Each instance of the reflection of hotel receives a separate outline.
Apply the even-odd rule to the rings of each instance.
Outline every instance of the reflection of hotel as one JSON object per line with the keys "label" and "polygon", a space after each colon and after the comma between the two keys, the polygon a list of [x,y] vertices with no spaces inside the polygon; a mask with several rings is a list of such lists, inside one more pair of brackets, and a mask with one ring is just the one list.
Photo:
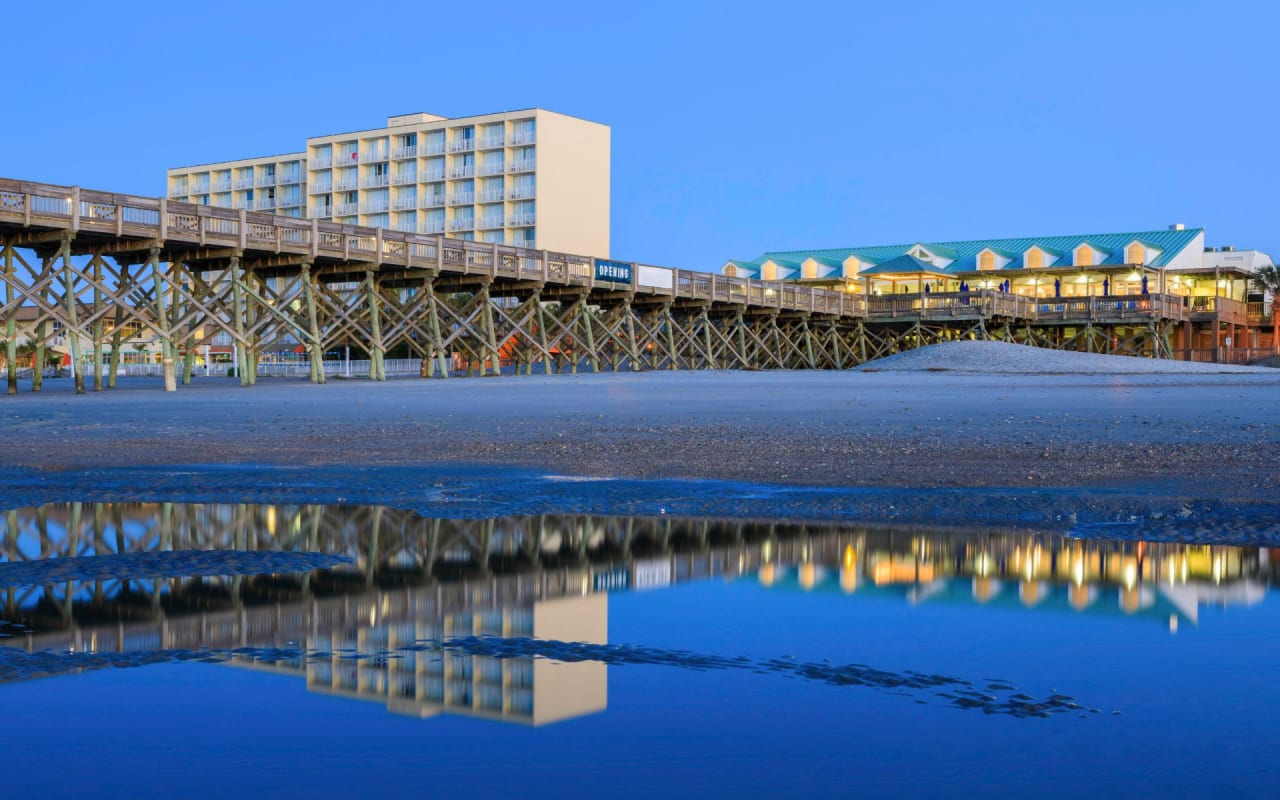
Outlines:
{"label": "reflection of hotel", "polygon": [[[915,603],[962,602],[976,607],[1110,613],[1176,624],[1197,621],[1201,607],[1255,605],[1276,581],[1280,552],[1257,548],[1077,540],[1054,534],[976,533],[575,515],[477,520],[438,520],[384,507],[173,504],[72,504],[0,513],[0,597],[4,619],[28,626],[3,644],[31,651],[138,654],[259,648],[271,652],[235,657],[236,665],[304,677],[309,691],[382,703],[390,712],[426,718],[443,713],[539,725],[599,711],[607,706],[606,666],[598,662],[561,663],[534,657],[496,658],[439,646],[456,637],[483,636],[603,643],[608,642],[608,592],[659,588],[683,582],[753,576],[767,587],[891,597]],[[189,550],[220,550],[344,553],[353,560],[349,566],[297,575],[136,579],[117,571],[115,579],[6,586],[4,563]]]}

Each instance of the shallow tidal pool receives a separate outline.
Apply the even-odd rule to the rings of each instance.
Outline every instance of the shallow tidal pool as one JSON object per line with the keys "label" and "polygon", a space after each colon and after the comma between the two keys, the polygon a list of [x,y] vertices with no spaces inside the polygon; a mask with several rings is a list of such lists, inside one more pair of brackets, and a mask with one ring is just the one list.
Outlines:
{"label": "shallow tidal pool", "polygon": [[224,504],[64,503],[0,512],[0,705],[11,733],[5,797],[357,797],[940,796],[1033,792],[1040,797],[1273,795],[1277,773],[1272,756],[1280,630],[1275,594],[1280,548],[1096,539],[999,530],[807,525],[677,518],[564,515],[444,521],[388,507]]}

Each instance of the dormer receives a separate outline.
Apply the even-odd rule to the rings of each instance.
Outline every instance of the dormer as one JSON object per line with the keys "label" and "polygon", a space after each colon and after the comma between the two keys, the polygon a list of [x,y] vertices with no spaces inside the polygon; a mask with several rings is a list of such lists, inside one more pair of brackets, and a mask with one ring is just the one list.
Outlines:
{"label": "dormer", "polygon": [[773,281],[799,277],[801,272],[801,263],[770,258],[762,262],[760,266],[760,276],[762,280]]}
{"label": "dormer", "polygon": [[1003,269],[1015,258],[1017,254],[991,247],[987,247],[977,253],[976,258],[976,266],[979,271],[989,271]]}
{"label": "dormer", "polygon": [[1124,264],[1129,265],[1148,265],[1159,256],[1162,250],[1136,239],[1126,245],[1124,249]]}
{"label": "dormer", "polygon": [[842,276],[843,262],[831,259],[810,256],[801,262],[801,278],[809,280]]}
{"label": "dormer", "polygon": [[758,277],[760,271],[759,266],[756,262],[737,260],[729,260],[722,268],[721,273],[727,277],[748,278],[754,278]]}
{"label": "dormer", "polygon": [[848,278],[855,277],[864,267],[871,266],[871,262],[866,262],[861,260],[856,256],[851,254],[842,261],[842,273],[843,277]]}
{"label": "dormer", "polygon": [[1102,264],[1110,253],[1086,242],[1082,242],[1073,249],[1072,254],[1072,265],[1081,267],[1094,266]]}
{"label": "dormer", "polygon": [[1029,269],[1038,269],[1050,266],[1057,262],[1061,255],[1058,251],[1039,245],[1034,245],[1023,252],[1023,267]]}
{"label": "dormer", "polygon": [[944,268],[955,262],[956,254],[952,249],[936,245],[927,245],[920,242],[908,248],[906,255],[928,262],[940,268]]}
{"label": "dormer", "polygon": [[801,278],[807,280],[812,280],[820,277],[821,266],[815,258],[810,257],[801,262]]}

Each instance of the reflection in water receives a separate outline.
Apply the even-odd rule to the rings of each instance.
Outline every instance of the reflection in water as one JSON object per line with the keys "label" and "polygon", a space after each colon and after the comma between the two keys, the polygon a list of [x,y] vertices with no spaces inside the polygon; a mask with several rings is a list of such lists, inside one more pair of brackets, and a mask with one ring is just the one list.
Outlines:
{"label": "reflection in water", "polygon": [[0,601],[8,656],[0,660],[0,680],[171,660],[211,660],[304,676],[311,691],[376,700],[393,712],[425,717],[446,711],[537,725],[604,709],[607,664],[635,663],[782,673],[827,683],[913,691],[960,707],[1027,716],[1080,708],[1063,694],[1037,700],[1002,682],[977,687],[957,678],[778,660],[757,661],[607,645],[607,592],[655,588],[692,580],[754,576],[763,586],[851,594],[896,594],[913,603],[963,600],[980,606],[1101,612],[1194,623],[1203,604],[1255,604],[1276,579],[1274,553],[1266,549],[1069,539],[1050,534],[969,533],[585,516],[554,516],[465,521],[432,519],[382,507],[210,505],[64,504],[4,514]]}

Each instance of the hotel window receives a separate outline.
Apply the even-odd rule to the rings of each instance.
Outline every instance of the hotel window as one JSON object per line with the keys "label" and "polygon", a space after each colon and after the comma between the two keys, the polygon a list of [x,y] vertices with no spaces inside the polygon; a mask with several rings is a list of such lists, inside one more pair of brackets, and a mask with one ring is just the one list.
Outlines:
{"label": "hotel window", "polygon": [[1145,264],[1145,247],[1139,243],[1133,243],[1126,249],[1126,263],[1131,264]]}
{"label": "hotel window", "polygon": [[777,266],[772,262],[765,262],[761,268],[761,279],[763,280],[770,281],[777,280]]}
{"label": "hotel window", "polygon": [[989,250],[985,250],[979,254],[978,267],[979,270],[995,270],[995,254]]}
{"label": "hotel window", "polygon": [[1081,245],[1074,250],[1074,266],[1093,266],[1093,249],[1087,245]]}
{"label": "hotel window", "polygon": [[816,279],[818,276],[818,264],[814,261],[810,260],[802,263],[802,279]]}
{"label": "hotel window", "polygon": [[535,141],[536,135],[536,120],[532,119],[518,120],[513,123],[513,132],[512,145],[518,145],[530,144]]}
{"label": "hotel window", "polygon": [[1044,267],[1044,252],[1037,248],[1032,248],[1025,254],[1025,267],[1031,269],[1038,269]]}

